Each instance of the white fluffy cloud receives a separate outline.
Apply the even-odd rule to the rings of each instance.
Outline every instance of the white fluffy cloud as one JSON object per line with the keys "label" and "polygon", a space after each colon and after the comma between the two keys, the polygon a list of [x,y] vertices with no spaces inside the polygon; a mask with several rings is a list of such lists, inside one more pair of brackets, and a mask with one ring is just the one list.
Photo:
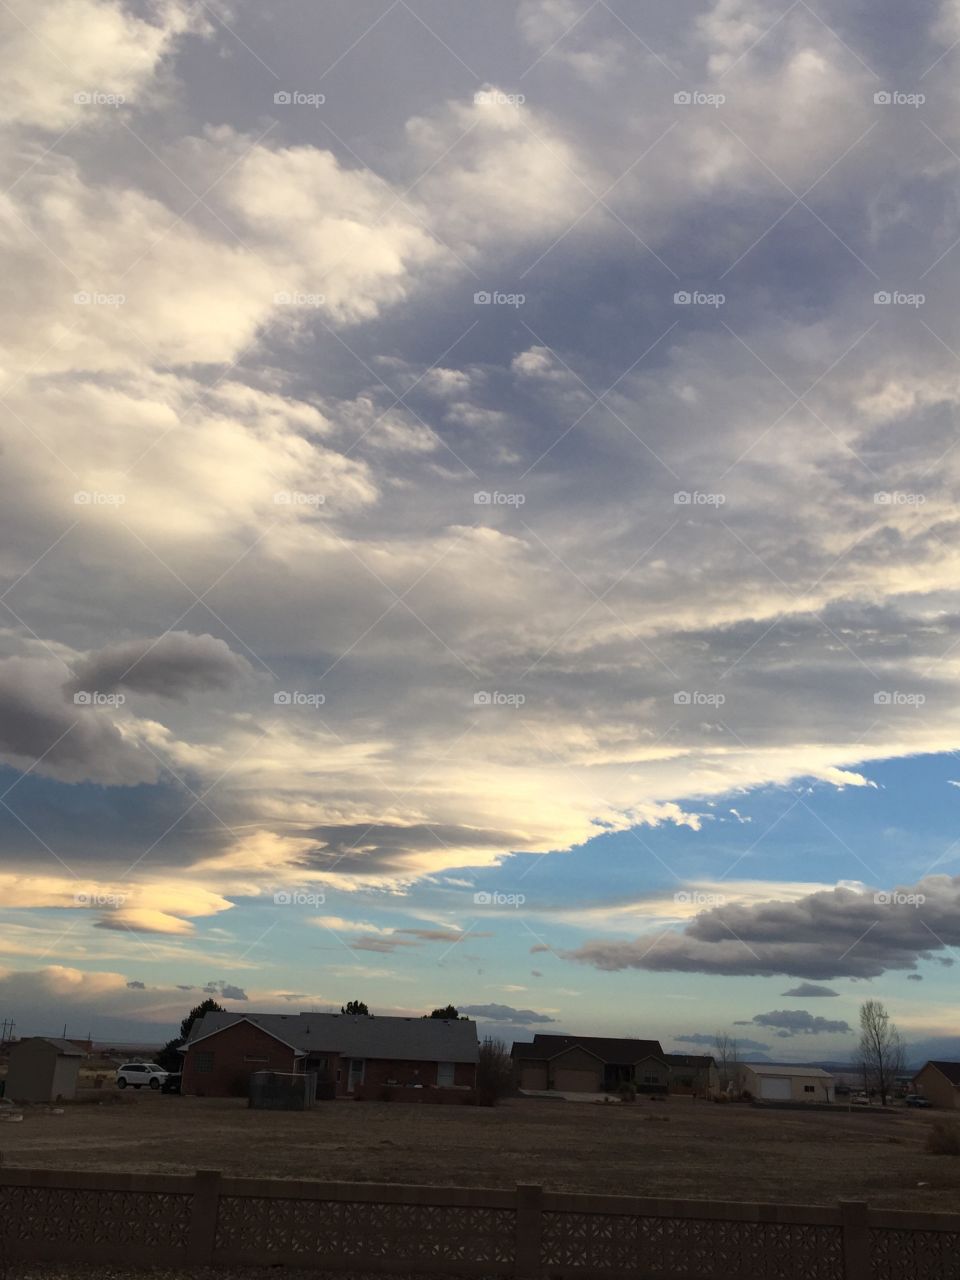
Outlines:
{"label": "white fluffy cloud", "polygon": [[[0,328],[4,391],[0,667],[2,762],[58,783],[212,790],[203,842],[162,848],[182,905],[136,890],[103,931],[190,934],[193,921],[277,884],[380,885],[400,894],[437,869],[493,866],[509,852],[568,848],[603,830],[670,823],[701,829],[709,797],[808,775],[838,786],[867,786],[867,760],[951,748],[958,738],[955,488],[960,475],[949,424],[960,400],[950,295],[958,226],[948,198],[930,214],[917,188],[947,182],[937,138],[873,104],[876,76],[809,12],[717,3],[691,25],[648,32],[660,63],[610,15],[551,0],[521,5],[517,23],[530,75],[508,62],[433,93],[429,73],[390,106],[331,72],[324,114],[272,110],[275,85],[262,66],[219,78],[215,105],[200,74],[247,56],[227,28],[195,24],[184,5],[157,5],[147,20],[122,3],[58,0],[30,27],[10,26],[6,195],[0,207],[4,277],[20,301]],[[874,292],[913,283],[940,252],[944,296],[930,275],[926,307],[874,306]],[[112,812],[108,853],[73,854],[83,883],[107,883],[129,815]],[[950,118],[931,81],[930,130],[949,133]],[[78,706],[72,696],[90,685],[128,701]],[[721,109],[673,100],[686,89],[726,95]],[[88,88],[127,97],[123,107],[73,101]],[[54,71],[72,30],[69,75]],[[175,817],[158,799],[157,836]],[[472,303],[493,288],[515,303]],[[674,305],[676,292],[724,299]],[[918,258],[913,227],[936,247]],[[31,871],[18,845],[13,874]]]}

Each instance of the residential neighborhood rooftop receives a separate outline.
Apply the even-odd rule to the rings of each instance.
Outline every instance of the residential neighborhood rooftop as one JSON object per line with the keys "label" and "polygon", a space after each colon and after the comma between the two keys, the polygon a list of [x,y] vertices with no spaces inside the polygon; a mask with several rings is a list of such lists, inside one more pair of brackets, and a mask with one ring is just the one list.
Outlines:
{"label": "residential neighborhood rooftop", "polygon": [[609,1062],[634,1063],[650,1056],[655,1056],[666,1062],[666,1057],[658,1040],[638,1039],[627,1037],[603,1037],[564,1035],[548,1033],[536,1033],[532,1042],[513,1044],[513,1056],[549,1058],[578,1046]]}
{"label": "residential neighborhood rooftop", "polygon": [[388,1017],[305,1012],[296,1014],[209,1012],[194,1023],[187,1043],[189,1047],[204,1038],[244,1020],[260,1028],[301,1053],[324,1052],[359,1058],[404,1058],[473,1063],[478,1062],[479,1046],[476,1023],[471,1020],[406,1017]]}

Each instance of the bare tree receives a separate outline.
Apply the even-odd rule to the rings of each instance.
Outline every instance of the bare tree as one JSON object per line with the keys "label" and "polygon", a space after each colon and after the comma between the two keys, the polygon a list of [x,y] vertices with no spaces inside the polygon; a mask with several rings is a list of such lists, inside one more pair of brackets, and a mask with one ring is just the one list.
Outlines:
{"label": "bare tree", "polygon": [[720,1089],[725,1092],[732,1084],[735,1088],[739,1088],[739,1054],[737,1041],[726,1032],[720,1030],[715,1034],[714,1047],[714,1054],[717,1061]]}
{"label": "bare tree", "polygon": [[905,1045],[902,1036],[890,1019],[888,1011],[880,1001],[872,999],[864,1002],[860,1010],[859,1068],[864,1080],[866,1089],[878,1091],[883,1107],[892,1092],[896,1076],[904,1070]]}

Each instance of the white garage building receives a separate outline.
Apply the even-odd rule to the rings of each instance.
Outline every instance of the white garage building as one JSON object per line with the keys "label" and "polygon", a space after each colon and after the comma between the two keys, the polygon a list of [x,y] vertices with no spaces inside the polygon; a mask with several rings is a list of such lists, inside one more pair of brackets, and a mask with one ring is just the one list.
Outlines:
{"label": "white garage building", "polygon": [[741,1064],[741,1089],[759,1100],[817,1103],[834,1102],[834,1077],[823,1069],[798,1065],[779,1066],[761,1063]]}

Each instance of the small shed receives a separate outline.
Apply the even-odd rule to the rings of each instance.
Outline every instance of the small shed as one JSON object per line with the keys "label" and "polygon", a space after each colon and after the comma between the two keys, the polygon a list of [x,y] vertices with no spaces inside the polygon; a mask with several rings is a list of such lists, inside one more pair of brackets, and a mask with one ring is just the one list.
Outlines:
{"label": "small shed", "polygon": [[17,1102],[49,1102],[74,1098],[80,1063],[84,1054],[74,1043],[63,1039],[42,1037],[30,1037],[19,1040],[10,1050],[5,1096]]}

